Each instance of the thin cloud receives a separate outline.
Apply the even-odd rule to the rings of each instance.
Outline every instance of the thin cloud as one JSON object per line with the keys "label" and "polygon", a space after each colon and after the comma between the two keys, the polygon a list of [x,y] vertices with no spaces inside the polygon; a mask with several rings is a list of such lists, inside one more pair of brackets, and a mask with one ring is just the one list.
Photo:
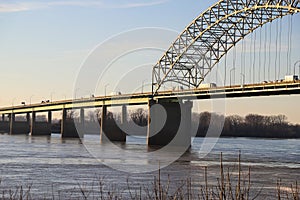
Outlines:
{"label": "thin cloud", "polygon": [[33,7],[29,5],[22,3],[16,3],[4,4],[0,3],[0,13],[9,12],[7,13],[12,12],[17,12],[26,11],[32,9],[33,9]]}
{"label": "thin cloud", "polygon": [[96,1],[95,0],[89,1],[76,1],[72,0],[66,1],[53,1],[37,2],[31,1],[24,2],[4,3],[0,0],[0,13],[20,12],[25,11],[41,9],[59,6],[66,6],[87,7],[109,8],[124,8],[122,9],[131,8],[146,7],[158,5],[163,4],[169,1],[169,0],[146,1],[126,2],[120,0],[118,1],[112,2],[108,0]]}

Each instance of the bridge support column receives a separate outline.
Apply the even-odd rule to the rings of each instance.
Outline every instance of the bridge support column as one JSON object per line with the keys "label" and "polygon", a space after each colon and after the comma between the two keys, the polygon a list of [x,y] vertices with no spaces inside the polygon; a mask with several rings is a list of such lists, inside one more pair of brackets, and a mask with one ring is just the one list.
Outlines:
{"label": "bridge support column", "polygon": [[0,133],[9,133],[10,125],[9,121],[5,121],[5,116],[6,115],[2,114],[2,121],[0,121]]}
{"label": "bridge support column", "polygon": [[[83,138],[84,134],[83,135],[82,122],[84,121],[79,122],[75,124],[75,123],[74,119],[68,118],[67,115],[67,109],[63,109],[62,119],[61,124],[61,138]],[[82,110],[80,113],[80,119],[84,118],[84,113]]]}
{"label": "bridge support column", "polygon": [[122,106],[121,121],[121,122],[123,125],[127,123],[127,113],[128,115],[127,111],[127,107],[128,106],[124,105]]}
{"label": "bridge support column", "polygon": [[172,147],[181,147],[189,149],[191,145],[191,120],[192,106],[192,102],[188,101],[184,103],[174,102],[165,102],[157,103],[154,101],[149,101],[149,115],[148,131],[147,142],[149,146],[164,146],[168,145]]}
{"label": "bridge support column", "polygon": [[10,118],[10,135],[23,134],[28,134],[30,131],[30,113],[27,113],[26,116],[26,121],[16,121],[15,118],[15,113],[11,113]]}
{"label": "bridge support column", "polygon": [[80,110],[80,127],[79,127],[81,132],[85,131],[84,130],[85,124],[85,115],[84,110],[82,107]]}
{"label": "bridge support column", "polygon": [[52,115],[51,111],[48,111],[48,118],[46,122],[37,122],[36,119],[36,112],[32,112],[31,129],[31,136],[50,136],[51,134],[51,115]]}
{"label": "bridge support column", "polygon": [[48,111],[48,122],[51,127],[52,124],[52,111]]}
{"label": "bridge support column", "polygon": [[[103,142],[107,141],[116,142],[126,142],[126,133],[119,128],[121,127],[119,127],[121,124],[118,125],[112,115],[108,115],[107,110],[107,106],[104,105],[102,108],[101,123],[100,127],[101,125],[100,141]],[[125,105],[123,105],[122,108],[122,113],[121,122],[122,124],[127,122],[127,109]]]}

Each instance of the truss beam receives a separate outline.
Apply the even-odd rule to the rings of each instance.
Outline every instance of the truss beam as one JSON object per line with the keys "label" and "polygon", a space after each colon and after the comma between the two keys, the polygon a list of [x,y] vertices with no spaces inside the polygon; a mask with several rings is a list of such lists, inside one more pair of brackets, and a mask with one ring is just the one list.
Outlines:
{"label": "truss beam", "polygon": [[212,69],[227,53],[231,49],[239,42],[258,28],[278,18],[294,14],[300,11],[300,0],[220,0],[209,8],[189,24],[173,43],[170,47],[153,68],[152,75],[152,92],[154,96],[163,85],[169,82],[174,82],[189,88],[197,88]]}

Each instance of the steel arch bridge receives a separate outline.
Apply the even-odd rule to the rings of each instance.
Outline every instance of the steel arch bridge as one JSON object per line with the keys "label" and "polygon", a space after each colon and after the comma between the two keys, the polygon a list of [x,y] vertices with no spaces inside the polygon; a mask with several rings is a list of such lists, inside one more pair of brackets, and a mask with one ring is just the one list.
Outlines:
{"label": "steel arch bridge", "polygon": [[152,75],[152,94],[155,95],[164,83],[173,82],[189,88],[197,88],[203,81],[213,68],[227,52],[248,35],[258,28],[274,20],[288,15],[292,15],[300,11],[300,0],[220,0],[209,8],[190,23],[161,58],[153,68]]}

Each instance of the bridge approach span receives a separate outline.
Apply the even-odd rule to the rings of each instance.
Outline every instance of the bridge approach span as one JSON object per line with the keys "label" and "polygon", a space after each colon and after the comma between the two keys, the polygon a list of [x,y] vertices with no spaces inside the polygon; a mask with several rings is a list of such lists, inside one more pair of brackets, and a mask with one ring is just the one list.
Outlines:
{"label": "bridge approach span", "polygon": [[19,113],[17,114],[32,112],[37,112],[58,111],[64,109],[71,109],[90,108],[106,106],[138,105],[147,105],[151,99],[158,102],[164,101],[165,102],[177,100],[189,100],[221,98],[229,98],[252,97],[282,95],[300,94],[300,81],[292,82],[270,83],[243,85],[237,85],[224,87],[202,88],[187,90],[168,91],[160,92],[155,96],[153,97],[151,92],[147,93],[106,96],[101,96],[93,98],[84,98],[72,100],[54,101],[54,102],[34,104],[30,105],[0,108],[0,114]]}

